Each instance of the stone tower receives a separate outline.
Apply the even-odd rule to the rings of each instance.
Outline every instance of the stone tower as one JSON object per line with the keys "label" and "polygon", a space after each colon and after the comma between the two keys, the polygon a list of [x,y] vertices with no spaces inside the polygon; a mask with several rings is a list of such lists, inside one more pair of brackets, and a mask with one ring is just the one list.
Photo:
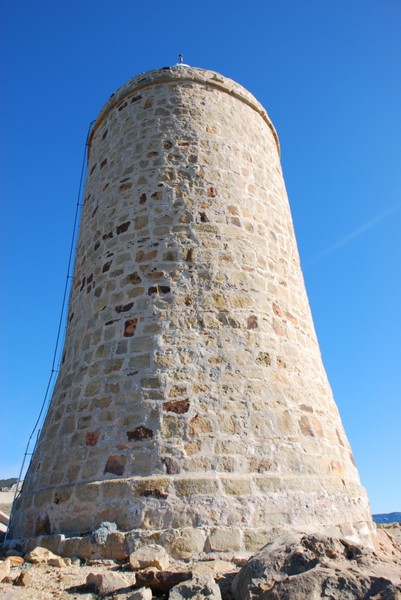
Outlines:
{"label": "stone tower", "polygon": [[12,520],[12,538],[65,534],[65,554],[69,537],[90,533],[104,521],[112,521],[136,543],[158,540],[175,556],[252,551],[261,547],[279,530],[323,531],[370,543],[372,531],[369,508],[325,373],[307,300],[279,158],[277,133],[264,109],[249,92],[235,82],[210,71],[179,65],[136,76],[112,95],[97,118],[90,137],[88,171],[63,359],[48,414]]}

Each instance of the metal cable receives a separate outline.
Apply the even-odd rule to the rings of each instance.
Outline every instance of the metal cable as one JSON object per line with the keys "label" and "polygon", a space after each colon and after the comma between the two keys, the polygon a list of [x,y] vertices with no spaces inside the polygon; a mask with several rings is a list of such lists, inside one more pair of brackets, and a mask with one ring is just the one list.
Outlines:
{"label": "metal cable", "polygon": [[[50,374],[42,404],[36,421],[28,440],[17,482],[10,517],[10,522],[12,516],[15,500],[19,492],[19,488],[27,456],[29,455],[29,447],[33,437],[41,421],[50,393],[55,375],[59,371],[55,367],[60,348],[60,338],[63,322],[64,322],[67,299],[69,293],[70,283],[74,277],[70,273],[73,260],[79,218],[82,205],[81,197],[82,193],[82,188],[87,160],[87,149],[89,136],[92,126],[95,121],[92,121],[89,126],[86,138],[79,183],[75,213],[68,262],[66,279],[65,283],[58,327]],[[31,454],[31,460],[35,451],[40,432],[39,428],[34,450]],[[7,532],[5,538],[7,538]]]}

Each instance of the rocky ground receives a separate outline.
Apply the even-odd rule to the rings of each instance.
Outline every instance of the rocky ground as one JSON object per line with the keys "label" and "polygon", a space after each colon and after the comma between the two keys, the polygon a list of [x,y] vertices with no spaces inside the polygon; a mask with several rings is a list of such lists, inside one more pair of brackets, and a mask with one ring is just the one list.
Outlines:
{"label": "rocky ground", "polygon": [[[135,563],[132,554],[130,562],[123,564],[107,560],[92,560],[82,563],[77,559],[59,559],[44,549],[39,552],[39,562],[28,555],[22,564],[11,556],[10,572],[0,584],[0,600],[7,600],[94,600],[98,598],[106,598],[120,600],[149,600],[153,597],[164,598],[174,598],[173,592],[181,582],[187,581],[205,591],[202,595],[209,595],[208,586],[213,592],[210,599],[221,596],[220,589],[215,581],[219,582],[225,598],[230,598],[229,590],[231,586],[231,582],[239,567],[232,562],[217,560],[193,564],[172,562],[164,556],[163,549],[153,547],[147,560]],[[5,565],[6,561],[0,564],[0,580],[1,578],[1,567]],[[163,558],[157,557],[161,554]]]}
{"label": "rocky ground", "polygon": [[161,546],[143,546],[119,563],[113,561],[94,559],[83,562],[76,558],[60,558],[44,548],[37,548],[24,557],[4,556],[0,563],[0,600],[93,600],[101,598],[117,600],[151,600],[155,598],[174,600],[203,599],[214,600],[316,600],[323,598],[330,600],[401,600],[401,547],[389,533],[388,528],[398,536],[401,532],[401,524],[378,528],[379,548],[375,551],[349,544],[342,540],[318,536],[291,534],[283,535],[257,553],[244,564],[239,560],[212,560],[194,563],[173,561]]}

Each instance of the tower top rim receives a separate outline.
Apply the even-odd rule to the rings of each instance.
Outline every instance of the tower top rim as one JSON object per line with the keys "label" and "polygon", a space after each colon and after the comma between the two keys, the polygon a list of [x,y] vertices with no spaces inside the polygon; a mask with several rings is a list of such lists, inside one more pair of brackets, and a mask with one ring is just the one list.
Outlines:
{"label": "tower top rim", "polygon": [[109,112],[126,98],[152,86],[174,82],[183,84],[194,83],[218,89],[245,103],[256,111],[265,121],[271,130],[276,142],[277,150],[280,156],[280,147],[277,133],[271,120],[262,104],[243,86],[231,79],[211,70],[190,66],[183,63],[179,63],[173,66],[154,69],[134,76],[114,92],[106,102],[100,111],[92,129],[88,142],[89,148],[94,134]]}

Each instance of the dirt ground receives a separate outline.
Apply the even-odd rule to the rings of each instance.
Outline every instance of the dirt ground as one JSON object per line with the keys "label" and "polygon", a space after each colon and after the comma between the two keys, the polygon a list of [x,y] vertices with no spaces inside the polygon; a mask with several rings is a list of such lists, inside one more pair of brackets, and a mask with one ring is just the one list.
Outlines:
{"label": "dirt ground", "polygon": [[[0,600],[93,600],[99,597],[85,585],[88,573],[100,573],[110,570],[115,570],[124,575],[131,584],[135,584],[135,576],[132,571],[111,565],[100,566],[99,564],[78,566],[74,565],[63,568],[52,567],[44,564],[32,565],[27,563],[22,567],[11,567],[11,578],[16,579],[23,569],[31,575],[31,583],[26,587],[20,587],[10,583],[0,583]],[[108,596],[110,598],[116,597],[120,600],[126,600],[132,594],[133,590]]]}
{"label": "dirt ground", "polygon": [[[26,563],[22,566],[12,567],[10,576],[7,580],[0,583],[0,600],[94,600],[100,598],[105,598],[119,600],[129,600],[135,591],[135,573],[130,569],[129,564],[119,565],[111,561],[92,560],[85,564],[68,566],[63,568],[53,567],[46,564],[36,564]],[[125,576],[128,586],[108,595],[97,595],[94,590],[86,585],[87,576],[91,573],[105,573],[109,571]],[[233,564],[226,574],[213,572],[213,576],[218,580],[224,600],[231,600],[230,588],[232,579],[240,567]],[[198,563],[191,565],[180,563],[172,564],[169,570],[176,573],[181,571],[186,572],[196,569],[206,571],[210,570],[211,575],[213,570],[213,562],[205,561],[205,563]],[[23,571],[28,572],[31,580],[26,587],[17,586],[14,582]],[[153,597],[162,600],[168,597],[161,591],[154,591]]]}

